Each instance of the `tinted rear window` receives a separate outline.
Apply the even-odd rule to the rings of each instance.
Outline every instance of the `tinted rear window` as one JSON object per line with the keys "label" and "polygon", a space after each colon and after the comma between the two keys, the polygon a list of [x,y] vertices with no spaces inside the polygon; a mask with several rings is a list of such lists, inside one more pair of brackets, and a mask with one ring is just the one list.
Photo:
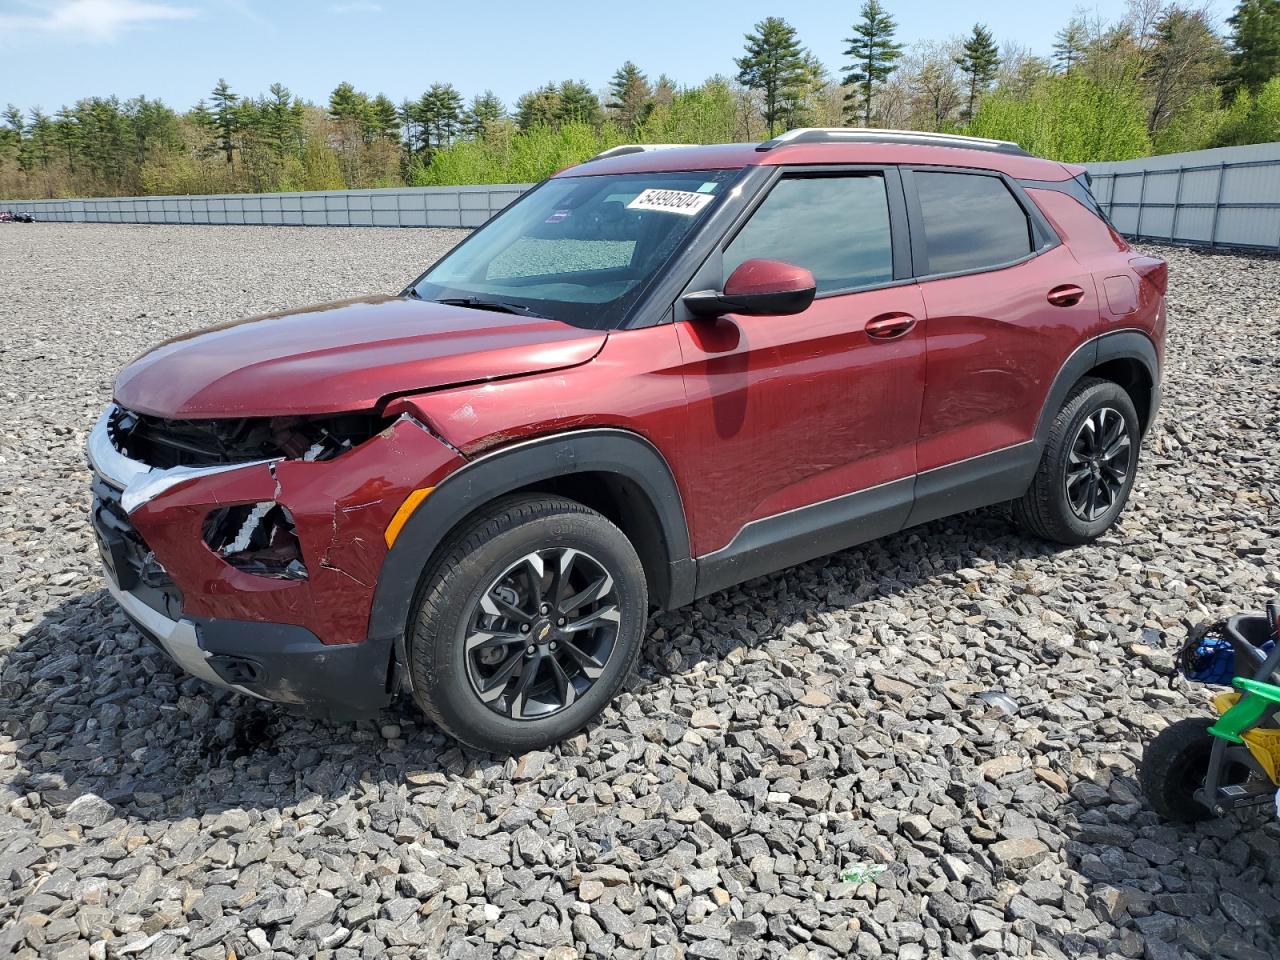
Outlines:
{"label": "tinted rear window", "polygon": [[1032,249],[1030,224],[1024,211],[1002,180],[995,176],[917,171],[914,176],[923,217],[930,274],[976,270],[1005,264],[1028,255]]}

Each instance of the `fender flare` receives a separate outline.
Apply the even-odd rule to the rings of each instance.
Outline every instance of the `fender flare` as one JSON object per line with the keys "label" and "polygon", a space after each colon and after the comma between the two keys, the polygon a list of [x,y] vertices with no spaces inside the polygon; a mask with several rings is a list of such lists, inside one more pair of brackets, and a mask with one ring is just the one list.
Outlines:
{"label": "fender flare", "polygon": [[369,638],[404,640],[422,576],[434,553],[460,521],[497,497],[538,482],[583,472],[615,473],[637,484],[649,501],[659,521],[668,566],[667,607],[682,605],[692,599],[694,577],[689,535],[681,498],[672,471],[661,453],[649,440],[631,431],[614,428],[593,428],[548,436],[504,446],[472,460],[441,481],[412,514],[385,557],[375,589],[370,619]]}
{"label": "fender flare", "polygon": [[1071,388],[1091,370],[1104,363],[1119,359],[1135,359],[1145,367],[1152,385],[1151,420],[1154,416],[1160,387],[1160,374],[1158,357],[1154,343],[1146,332],[1136,329],[1125,329],[1104,334],[1083,343],[1064,362],[1051,385],[1040,414],[1034,438],[1038,448],[1043,449],[1054,419],[1060,411]]}

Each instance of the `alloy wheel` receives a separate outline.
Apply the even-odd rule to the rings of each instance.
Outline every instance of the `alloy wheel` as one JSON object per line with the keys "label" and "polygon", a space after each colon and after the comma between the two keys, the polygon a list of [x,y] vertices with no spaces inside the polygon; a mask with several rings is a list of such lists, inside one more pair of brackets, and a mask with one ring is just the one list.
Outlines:
{"label": "alloy wheel", "polygon": [[1133,445],[1124,416],[1112,407],[1102,407],[1089,415],[1081,425],[1071,445],[1065,473],[1065,489],[1068,502],[1077,517],[1087,522],[1096,521],[1114,507],[1122,497],[1133,461]]}
{"label": "alloy wheel", "polygon": [[615,579],[599,560],[582,550],[569,547],[551,547],[526,554],[497,576],[474,603],[466,618],[464,644],[467,673],[473,692],[494,711],[515,720],[537,720],[564,710],[583,696],[603,674],[619,636],[620,612]]}

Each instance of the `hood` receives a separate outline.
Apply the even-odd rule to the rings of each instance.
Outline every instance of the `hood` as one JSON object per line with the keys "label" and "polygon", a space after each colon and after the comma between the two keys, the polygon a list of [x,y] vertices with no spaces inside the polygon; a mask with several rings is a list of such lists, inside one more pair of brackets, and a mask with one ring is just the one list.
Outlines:
{"label": "hood", "polygon": [[128,409],[168,419],[309,415],[369,410],[387,395],[570,367],[588,361],[599,351],[608,334],[557,321],[378,295],[250,318],[171,339],[142,355],[122,371],[115,382],[115,400]]}

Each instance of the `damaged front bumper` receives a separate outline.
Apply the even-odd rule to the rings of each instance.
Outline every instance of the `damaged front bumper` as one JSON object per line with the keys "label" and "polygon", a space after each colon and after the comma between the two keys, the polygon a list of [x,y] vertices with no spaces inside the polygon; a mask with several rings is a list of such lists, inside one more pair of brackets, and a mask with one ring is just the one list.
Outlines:
{"label": "damaged front bumper", "polygon": [[[386,704],[396,690],[395,637],[368,636],[373,592],[386,550],[382,532],[411,491],[433,484],[460,464],[459,456],[415,421],[402,417],[371,439],[333,459],[320,462],[283,459],[157,469],[123,454],[112,440],[109,407],[88,438],[88,456],[95,474],[93,519],[110,591],[130,619],[190,675],[241,693],[334,716],[368,715]],[[239,569],[206,543],[209,516],[230,507],[262,503],[280,504],[292,520],[305,577],[280,578]]]}

